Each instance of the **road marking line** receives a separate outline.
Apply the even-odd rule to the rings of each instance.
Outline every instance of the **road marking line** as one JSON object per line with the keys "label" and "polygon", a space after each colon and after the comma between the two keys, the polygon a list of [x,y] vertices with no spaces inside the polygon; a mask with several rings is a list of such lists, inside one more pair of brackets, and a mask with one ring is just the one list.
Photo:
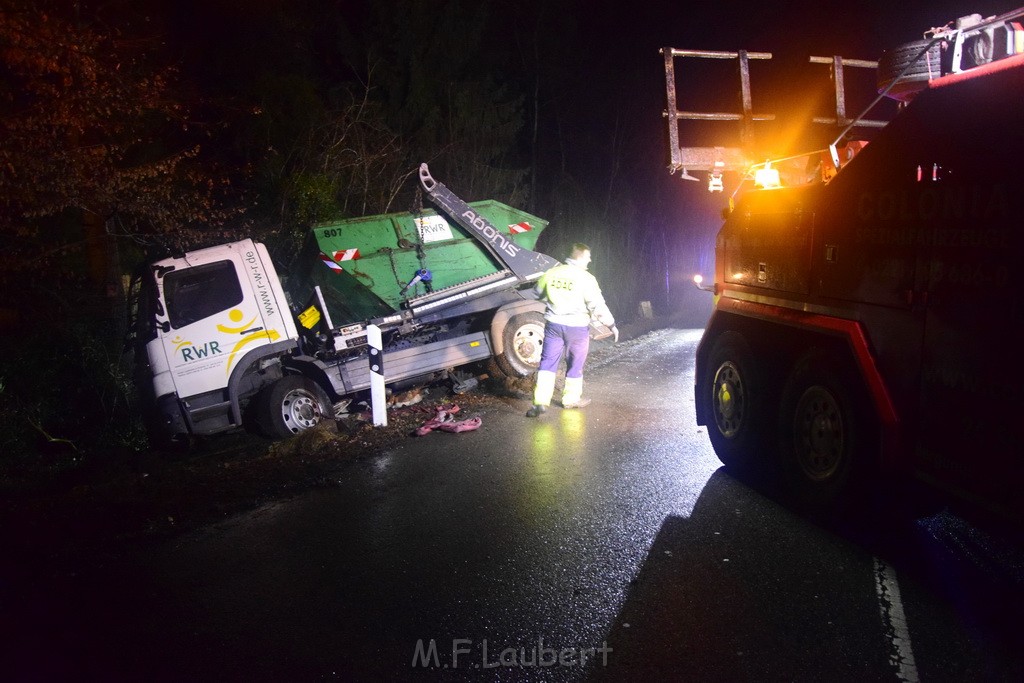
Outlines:
{"label": "road marking line", "polygon": [[874,558],[875,566],[875,581],[883,627],[890,642],[890,661],[898,670],[899,680],[911,683],[918,683],[919,677],[911,645],[911,640],[901,599],[897,576],[894,570],[878,558]]}

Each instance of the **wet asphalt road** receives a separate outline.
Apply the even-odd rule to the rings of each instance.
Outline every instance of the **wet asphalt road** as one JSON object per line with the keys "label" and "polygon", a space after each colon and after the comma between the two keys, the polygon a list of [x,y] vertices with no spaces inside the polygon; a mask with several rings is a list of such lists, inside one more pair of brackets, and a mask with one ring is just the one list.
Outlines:
{"label": "wet asphalt road", "polygon": [[603,352],[589,367],[586,392],[595,402],[583,412],[554,409],[538,421],[524,418],[525,400],[485,413],[481,430],[460,434],[435,433],[365,461],[349,463],[335,472],[333,484],[69,577],[53,589],[46,628],[37,624],[11,656],[16,674],[35,679],[160,680],[1022,680],[1024,671],[1018,624],[1024,588],[1024,553],[1006,539],[979,530],[947,512],[918,520],[892,519],[876,512],[833,529],[816,525],[724,473],[693,416],[692,365],[698,330],[665,330]]}

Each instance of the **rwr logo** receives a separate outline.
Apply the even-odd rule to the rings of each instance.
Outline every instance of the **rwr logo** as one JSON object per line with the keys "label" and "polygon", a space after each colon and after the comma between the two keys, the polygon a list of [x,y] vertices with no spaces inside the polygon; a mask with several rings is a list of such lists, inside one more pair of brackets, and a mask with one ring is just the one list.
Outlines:
{"label": "rwr logo", "polygon": [[198,360],[220,354],[222,352],[217,341],[211,341],[198,346],[192,344],[187,342],[178,348],[181,353],[183,361],[188,362]]}

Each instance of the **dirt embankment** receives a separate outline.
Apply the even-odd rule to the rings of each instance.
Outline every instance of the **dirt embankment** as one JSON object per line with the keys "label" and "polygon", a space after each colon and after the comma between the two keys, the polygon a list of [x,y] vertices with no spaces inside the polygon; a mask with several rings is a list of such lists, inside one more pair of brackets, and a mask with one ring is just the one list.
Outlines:
{"label": "dirt embankment", "polygon": [[122,544],[164,538],[315,487],[331,485],[330,471],[352,460],[369,457],[413,436],[416,428],[435,415],[437,406],[460,405],[459,417],[483,413],[497,401],[523,402],[499,388],[485,387],[457,397],[440,388],[433,388],[415,405],[389,409],[387,427],[373,427],[364,413],[327,423],[287,441],[275,442],[240,432],[203,441],[187,453],[145,452],[116,452],[92,458],[78,468],[55,475],[33,473],[0,481],[3,544],[10,556],[30,564],[70,561],[85,554],[112,552]]}

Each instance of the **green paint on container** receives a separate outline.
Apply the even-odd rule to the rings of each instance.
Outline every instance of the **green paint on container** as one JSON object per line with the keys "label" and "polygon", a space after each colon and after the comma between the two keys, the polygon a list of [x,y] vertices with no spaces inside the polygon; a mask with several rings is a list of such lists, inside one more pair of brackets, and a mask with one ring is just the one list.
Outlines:
{"label": "green paint on container", "polygon": [[[463,283],[504,269],[483,245],[452,220],[432,210],[424,210],[421,214],[395,213],[351,219],[320,224],[312,230],[320,252],[333,258],[345,275],[339,275],[325,263],[322,270],[336,277],[335,289],[352,289],[348,277],[354,278],[393,309],[398,309],[404,300],[426,293],[425,285],[418,284],[402,292],[402,288],[424,267],[432,272],[431,286],[435,290]],[[538,238],[549,222],[492,199],[468,204],[501,232],[510,235],[514,243],[533,251]],[[325,282],[322,272],[316,279]]]}

